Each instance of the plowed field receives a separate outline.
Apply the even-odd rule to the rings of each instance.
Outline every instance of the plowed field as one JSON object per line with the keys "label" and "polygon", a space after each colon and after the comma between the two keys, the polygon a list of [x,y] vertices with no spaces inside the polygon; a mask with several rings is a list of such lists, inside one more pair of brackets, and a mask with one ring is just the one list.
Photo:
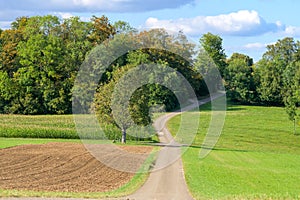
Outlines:
{"label": "plowed field", "polygon": [[[7,189],[45,191],[70,192],[102,192],[115,189],[127,183],[134,175],[134,173],[124,172],[113,169],[103,164],[95,158],[86,150],[82,144],[70,143],[49,143],[41,145],[24,145],[0,150],[0,189]],[[153,147],[127,146],[119,147],[137,156],[133,159],[128,159],[128,157],[117,155],[119,151],[110,151],[110,145],[95,145],[95,148],[99,148],[105,152],[110,152],[105,159],[118,158],[117,162],[122,165],[131,167],[131,169],[138,170],[151,151]]]}

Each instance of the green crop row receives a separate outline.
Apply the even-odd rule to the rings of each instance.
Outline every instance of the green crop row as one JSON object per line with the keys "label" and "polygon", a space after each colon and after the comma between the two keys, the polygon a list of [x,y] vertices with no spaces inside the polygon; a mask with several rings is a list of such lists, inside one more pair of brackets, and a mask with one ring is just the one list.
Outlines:
{"label": "green crop row", "polygon": [[[105,125],[101,126],[104,134],[95,133],[87,130],[79,135],[76,129],[76,126],[72,115],[35,115],[31,116],[25,115],[0,115],[0,137],[15,138],[49,138],[72,139],[89,139],[112,140],[119,141],[121,138],[121,133],[120,129],[113,125]],[[142,141],[151,140],[153,136],[154,130],[150,127],[142,130],[138,129],[137,130],[131,129],[128,130],[127,140]]]}

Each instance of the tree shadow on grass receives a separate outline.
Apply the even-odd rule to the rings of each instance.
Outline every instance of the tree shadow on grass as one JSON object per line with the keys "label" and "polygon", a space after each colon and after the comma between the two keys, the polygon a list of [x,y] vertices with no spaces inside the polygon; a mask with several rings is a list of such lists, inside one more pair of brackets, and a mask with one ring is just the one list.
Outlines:
{"label": "tree shadow on grass", "polygon": [[[231,105],[229,104],[228,106],[228,103],[225,111],[239,111],[246,110],[246,109],[237,105]],[[211,105],[209,104],[205,105],[203,105],[199,107],[199,109],[200,113],[202,111],[212,111]],[[214,111],[223,111],[223,110],[216,108],[214,108]],[[198,111],[198,110],[193,110],[193,112]]]}
{"label": "tree shadow on grass", "polygon": [[217,151],[221,151],[236,152],[254,152],[253,150],[249,150],[237,149],[221,148],[210,148],[198,145],[189,145],[191,146],[186,146],[190,148],[203,149]]}
{"label": "tree shadow on grass", "polygon": [[220,151],[237,152],[256,152],[252,150],[235,149],[223,148],[212,148],[206,147],[199,145],[195,145],[179,144],[171,144],[163,143],[157,142],[159,143],[144,143],[141,145],[150,146],[167,147],[180,148],[178,147],[190,148],[203,149],[216,151]]}

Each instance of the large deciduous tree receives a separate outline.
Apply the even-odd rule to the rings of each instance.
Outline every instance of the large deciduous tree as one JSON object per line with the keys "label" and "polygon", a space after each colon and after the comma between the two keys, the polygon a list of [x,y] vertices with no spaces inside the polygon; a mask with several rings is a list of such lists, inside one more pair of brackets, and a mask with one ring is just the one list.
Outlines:
{"label": "large deciduous tree", "polygon": [[256,90],[256,84],[254,78],[253,61],[249,56],[237,53],[234,53],[228,61],[228,65],[226,69],[225,83],[227,91],[228,96],[234,101],[236,101],[244,103],[248,103],[255,102],[257,97]]}
{"label": "large deciduous tree", "polygon": [[276,44],[267,46],[267,52],[265,52],[262,59],[258,62],[257,66],[260,77],[260,85],[258,89],[259,94],[262,101],[267,104],[276,105],[283,105],[283,87],[284,89],[283,75],[288,65],[295,59],[295,54],[298,50],[298,46],[295,42],[293,38],[285,38],[278,41]]}
{"label": "large deciduous tree", "polygon": [[277,44],[267,46],[267,52],[263,56],[262,60],[259,61],[258,65],[258,70],[260,77],[260,85],[258,91],[263,102],[268,104],[277,105],[285,105],[287,114],[288,114],[290,120],[294,122],[294,128],[296,123],[298,108],[300,103],[299,98],[299,93],[300,89],[299,84],[299,78],[300,44],[299,42],[295,42],[293,38],[288,37],[281,40],[278,40]]}
{"label": "large deciduous tree", "polygon": [[211,33],[205,33],[200,39],[200,43],[202,47],[206,52],[212,59],[218,68],[222,77],[223,75],[224,77],[227,64],[226,63],[226,56],[224,48],[223,50],[222,41],[223,41],[221,37],[217,35],[215,35]]}
{"label": "large deciduous tree", "polygon": [[[94,107],[100,123],[105,124],[113,124],[119,127],[122,133],[121,143],[126,143],[127,131],[131,126],[135,125],[148,126],[151,120],[149,113],[149,96],[142,87],[137,89],[129,99],[125,97],[131,92],[131,87],[129,86],[127,81],[134,81],[130,79],[123,80],[122,77],[127,72],[135,66],[132,65],[127,65],[123,67],[115,69],[112,74],[112,78],[111,81],[100,86],[97,93],[95,95]],[[138,78],[133,75],[131,79]]]}
{"label": "large deciduous tree", "polygon": [[294,126],[294,134],[296,134],[296,121],[299,115],[299,111],[298,108],[300,105],[300,61],[297,61],[290,63],[287,67],[284,73],[283,78],[284,85],[282,93],[283,93],[283,100],[289,119],[293,122]]}
{"label": "large deciduous tree", "polygon": [[[20,61],[21,66],[15,75],[15,77],[18,81],[21,88],[26,91],[21,97],[23,101],[27,101],[25,108],[32,107],[31,109],[27,109],[24,111],[19,110],[25,114],[52,113],[66,113],[65,106],[65,94],[64,87],[60,84],[62,84],[64,68],[63,64],[64,54],[64,48],[62,38],[59,37],[60,33],[60,23],[58,17],[48,16],[43,17],[36,17],[30,18],[24,31],[26,36],[27,40],[18,44],[18,52],[20,57]],[[34,104],[30,104],[30,102],[35,102]]]}

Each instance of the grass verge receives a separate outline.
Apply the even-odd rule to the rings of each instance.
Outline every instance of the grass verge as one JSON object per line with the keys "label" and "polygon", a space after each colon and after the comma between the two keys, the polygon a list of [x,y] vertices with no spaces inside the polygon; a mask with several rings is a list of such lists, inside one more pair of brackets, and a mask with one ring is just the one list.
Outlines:
{"label": "grass verge", "polygon": [[29,138],[0,138],[0,149],[2,148],[6,148],[20,145],[33,144],[45,144],[51,142],[74,142],[78,143],[82,141],[74,139],[47,139]]}
{"label": "grass verge", "polygon": [[[200,160],[199,153],[203,140],[208,129],[211,116],[210,105],[208,104],[200,107],[201,112],[200,125],[195,139],[193,143],[182,156],[185,171],[185,175],[188,186],[195,199],[300,199],[300,135],[293,135],[293,124],[289,121],[285,112],[284,108],[272,107],[229,105],[223,131],[216,146],[206,158]],[[179,127],[180,121],[180,116],[176,116],[168,122],[169,129],[172,133],[176,133]],[[194,112],[184,113],[189,116],[191,121],[196,120],[193,116]],[[187,125],[183,131],[188,132],[189,128]]]}

